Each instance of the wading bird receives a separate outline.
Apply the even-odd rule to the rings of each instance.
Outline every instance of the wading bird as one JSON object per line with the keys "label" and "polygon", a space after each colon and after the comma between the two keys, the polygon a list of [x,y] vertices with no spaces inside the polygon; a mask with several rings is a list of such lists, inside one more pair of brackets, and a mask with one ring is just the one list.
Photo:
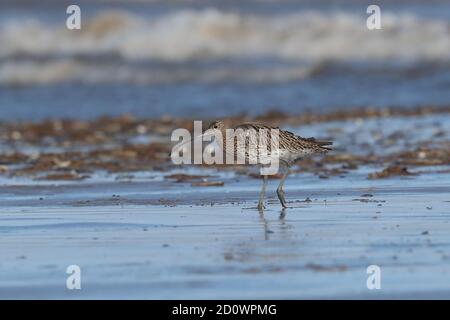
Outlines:
{"label": "wading bird", "polygon": [[[299,159],[308,155],[325,153],[331,150],[330,145],[332,145],[332,141],[320,141],[313,138],[304,138],[287,131],[265,125],[252,123],[245,123],[231,128],[227,128],[222,121],[214,121],[205,132],[204,135],[209,135],[218,131],[221,133],[223,149],[233,150],[236,155],[243,154],[246,162],[253,163],[258,162],[260,155],[256,152],[251,152],[251,150],[260,150],[257,148],[249,148],[249,145],[261,143],[268,147],[269,154],[277,156],[280,172],[282,166],[284,171],[277,189],[277,195],[283,208],[287,207],[283,189],[284,183],[290,171],[290,167]],[[262,211],[264,207],[264,199],[268,177],[267,174],[262,174],[263,181],[258,204],[258,210]],[[236,133],[232,138],[228,137],[226,133],[227,129],[232,129]],[[272,133],[274,129],[277,133],[275,149],[271,143],[274,139]],[[246,145],[238,144],[239,138],[247,139]],[[256,138],[252,138],[252,133],[257,132]],[[244,138],[239,136],[244,134]],[[240,148],[246,148],[241,151]]]}

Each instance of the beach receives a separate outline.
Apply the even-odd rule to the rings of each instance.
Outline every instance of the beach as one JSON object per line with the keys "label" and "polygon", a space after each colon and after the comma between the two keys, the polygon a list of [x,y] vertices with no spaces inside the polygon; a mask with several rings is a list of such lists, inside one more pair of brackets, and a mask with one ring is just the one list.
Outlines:
{"label": "beach", "polygon": [[[450,2],[445,0],[378,0],[379,17],[369,9],[370,0],[194,0],[80,0],[78,17],[60,0],[3,0],[0,4],[0,299],[437,299],[450,299]],[[288,131],[287,136],[304,141],[333,141],[332,151],[301,158],[293,166],[284,186],[288,208],[282,210],[275,191],[281,174],[270,176],[263,212],[256,209],[262,182],[258,167],[235,165],[175,164],[170,156],[176,143],[171,134],[180,129],[194,136],[194,121],[202,121],[203,131],[215,120],[222,120],[227,129],[246,123],[257,123]],[[76,28],[68,28],[71,19],[80,22]],[[380,28],[368,27],[376,19]]]}
{"label": "beach", "polygon": [[[448,232],[450,217],[450,159],[446,155],[450,134],[449,113],[417,112],[417,115],[379,116],[357,118],[349,113],[347,120],[336,120],[337,116],[321,116],[301,126],[286,126],[292,131],[321,137],[333,132],[336,150],[326,156],[328,160],[309,161],[295,168],[285,187],[289,208],[282,210],[275,193],[276,180],[269,180],[266,209],[262,214],[255,209],[261,181],[250,167],[239,168],[192,166],[172,166],[166,152],[155,153],[158,164],[148,161],[152,168],[145,171],[131,154],[126,155],[132,162],[122,161],[121,166],[113,166],[114,157],[124,157],[117,150],[124,143],[130,150],[129,141],[135,141],[137,159],[143,141],[163,141],[152,130],[161,130],[152,126],[144,135],[141,120],[128,119],[116,132],[122,137],[121,143],[116,142],[106,158],[98,157],[97,169],[87,171],[70,157],[76,157],[73,149],[89,150],[97,141],[85,138],[75,142],[71,133],[52,142],[47,139],[2,141],[12,149],[14,143],[22,146],[20,150],[31,150],[29,155],[15,156],[15,161],[23,156],[23,163],[7,164],[2,160],[4,171],[0,181],[1,233],[0,250],[0,298],[77,299],[310,299],[450,298],[450,285],[445,279],[449,276],[450,242]],[[81,267],[82,290],[68,290],[66,269],[70,264]],[[381,267],[381,289],[369,290],[366,284],[370,264]],[[44,152],[36,155],[36,148],[47,151],[54,159],[45,168],[38,159],[48,159]],[[22,130],[30,130],[32,124],[22,125]],[[12,131],[26,137],[16,126]],[[401,157],[406,149],[412,152]],[[441,159],[435,155],[444,152]]]}

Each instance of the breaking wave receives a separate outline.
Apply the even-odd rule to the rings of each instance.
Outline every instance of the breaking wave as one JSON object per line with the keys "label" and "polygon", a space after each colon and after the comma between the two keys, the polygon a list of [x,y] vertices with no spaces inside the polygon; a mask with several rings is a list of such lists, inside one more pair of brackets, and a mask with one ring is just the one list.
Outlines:
{"label": "breaking wave", "polygon": [[[280,15],[259,15],[222,12],[214,8],[200,11],[186,10],[153,17],[145,17],[118,11],[102,13],[83,23],[81,31],[69,31],[63,26],[57,27],[34,20],[25,20],[4,22],[0,27],[0,84],[18,84],[53,83],[61,81],[77,81],[96,82],[125,81],[143,83],[160,83],[182,81],[215,81],[241,79],[252,81],[285,81],[307,77],[328,61],[340,62],[397,60],[416,61],[450,61],[450,22],[443,20],[429,20],[406,14],[383,13],[382,30],[369,31],[366,26],[365,16],[342,12],[326,14],[313,11]],[[196,61],[223,61],[217,65],[205,63],[195,66]],[[260,60],[267,63],[244,63],[253,59]],[[245,61],[235,64],[228,61]]]}

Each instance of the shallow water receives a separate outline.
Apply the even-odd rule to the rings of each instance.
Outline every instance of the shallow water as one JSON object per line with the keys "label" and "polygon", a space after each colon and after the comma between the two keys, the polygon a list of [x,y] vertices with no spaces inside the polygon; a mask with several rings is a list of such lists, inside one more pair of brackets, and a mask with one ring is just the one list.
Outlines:
{"label": "shallow water", "polygon": [[[292,208],[281,211],[274,192],[274,182],[269,185],[267,210],[262,215],[254,208],[261,181],[254,179],[227,180],[225,187],[185,188],[175,183],[144,182],[87,184],[82,187],[75,184],[40,186],[1,186],[1,194],[7,194],[9,201],[1,200],[0,255],[0,298],[165,298],[169,299],[252,298],[446,298],[450,298],[450,285],[442,279],[449,275],[450,239],[448,235],[450,217],[449,186],[450,174],[440,175],[439,179],[424,175],[407,179],[367,180],[364,173],[354,173],[346,178],[332,177],[325,183],[316,177],[307,175],[293,175],[286,184],[286,196]],[[65,269],[72,264],[80,265],[82,272],[82,289],[78,291],[65,290]],[[382,273],[381,290],[366,289],[366,268],[373,264],[380,265]],[[160,198],[165,198],[166,205],[157,205]],[[312,202],[302,202],[308,196]],[[361,196],[368,193],[373,197]]]}

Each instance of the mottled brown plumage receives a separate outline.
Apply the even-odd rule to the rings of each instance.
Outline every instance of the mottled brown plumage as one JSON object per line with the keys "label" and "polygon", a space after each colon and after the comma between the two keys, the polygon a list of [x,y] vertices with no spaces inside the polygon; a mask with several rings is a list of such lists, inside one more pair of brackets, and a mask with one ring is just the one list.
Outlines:
{"label": "mottled brown plumage", "polygon": [[[309,155],[325,153],[331,150],[330,145],[332,145],[332,141],[321,141],[314,138],[304,138],[296,135],[291,132],[282,130],[277,127],[273,127],[254,123],[244,123],[229,129],[235,129],[235,136],[227,138],[225,124],[221,121],[215,121],[209,126],[208,130],[220,130],[223,138],[223,146],[224,150],[233,150],[235,155],[243,154],[246,163],[255,164],[260,164],[261,155],[256,151],[257,149],[249,150],[248,146],[259,146],[262,144],[267,147],[269,157],[272,156],[277,157],[280,163],[285,166],[285,171],[282,176],[280,183],[277,189],[277,195],[283,207],[287,207],[284,196],[283,185],[286,178],[289,173],[289,169],[296,160]],[[263,210],[263,202],[265,190],[267,182],[267,176],[263,176],[263,184],[258,205],[259,210]],[[241,141],[246,141],[246,145],[238,145],[239,138],[244,139]],[[272,144],[276,139],[277,143]],[[274,145],[279,147],[273,147]]]}

